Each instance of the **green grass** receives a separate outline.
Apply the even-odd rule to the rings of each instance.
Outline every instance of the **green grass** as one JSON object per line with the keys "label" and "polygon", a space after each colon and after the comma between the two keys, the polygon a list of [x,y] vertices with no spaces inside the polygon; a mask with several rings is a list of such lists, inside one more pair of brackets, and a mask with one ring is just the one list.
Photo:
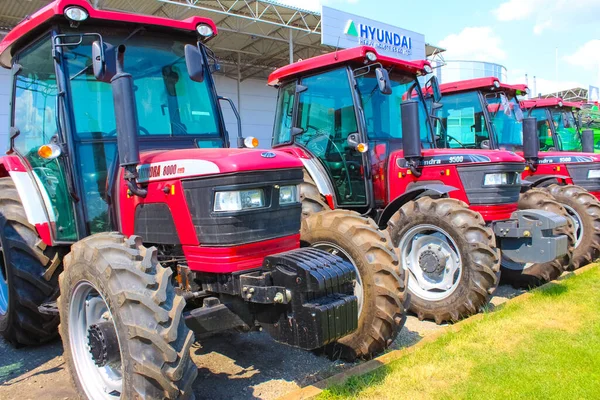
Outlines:
{"label": "green grass", "polygon": [[433,342],[365,376],[353,377],[343,385],[331,387],[320,395],[319,400],[355,398],[390,399],[600,399],[600,269],[595,268],[580,275],[571,277],[534,294],[524,301],[510,304],[495,312],[486,314],[482,320],[466,325],[458,332],[448,332]]}

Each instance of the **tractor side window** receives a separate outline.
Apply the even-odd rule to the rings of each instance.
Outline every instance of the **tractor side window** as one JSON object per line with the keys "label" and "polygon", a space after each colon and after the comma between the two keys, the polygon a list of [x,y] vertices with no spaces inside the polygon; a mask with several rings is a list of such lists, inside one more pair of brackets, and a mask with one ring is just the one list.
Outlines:
{"label": "tractor side window", "polygon": [[582,151],[581,142],[572,111],[556,110],[552,110],[551,113],[556,132],[559,145],[561,151]]}
{"label": "tractor side window", "polygon": [[362,155],[348,144],[348,136],[358,131],[353,98],[346,68],[341,68],[302,79],[302,85],[308,89],[299,94],[298,118],[297,126],[304,130],[302,134],[295,137],[295,142],[303,146],[319,159],[327,170],[330,178],[334,184],[337,200],[340,205],[361,206],[367,204],[364,170],[362,163]]}
{"label": "tractor side window", "polygon": [[[549,124],[546,109],[534,108],[531,112],[530,116],[536,118],[537,133],[539,140],[540,151],[545,151],[554,150],[554,140],[552,136],[552,131]],[[529,112],[526,112],[525,115],[529,114]]]}
{"label": "tractor side window", "polygon": [[273,141],[273,146],[292,142],[291,141],[291,134],[294,100],[295,98],[296,82],[292,82],[282,86],[279,90],[279,94],[276,112],[276,118],[274,126]]}
{"label": "tractor side window", "polygon": [[[22,67],[15,77],[13,112],[13,124],[20,132],[15,141],[15,150],[27,161],[41,186],[40,191],[45,199],[44,203],[50,205],[47,210],[51,222],[55,222],[54,235],[57,239],[69,241],[77,239],[72,200],[67,189],[66,180],[61,157],[51,160],[46,160],[39,157],[37,152],[40,146],[47,144],[58,134],[56,110],[56,99],[58,91],[53,60],[51,56],[51,40],[47,38],[20,54],[17,63]],[[37,194],[28,194],[32,196]]]}

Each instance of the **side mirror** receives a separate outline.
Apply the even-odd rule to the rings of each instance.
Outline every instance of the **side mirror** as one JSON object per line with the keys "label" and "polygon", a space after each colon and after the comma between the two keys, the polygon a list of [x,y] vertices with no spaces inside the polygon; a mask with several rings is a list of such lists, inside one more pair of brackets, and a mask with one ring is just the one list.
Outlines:
{"label": "side mirror", "polygon": [[401,104],[402,128],[402,132],[404,156],[408,161],[420,158],[422,157],[419,116],[419,103],[416,101],[407,101]]}
{"label": "side mirror", "polygon": [[587,153],[593,153],[594,151],[594,135],[593,130],[587,129],[588,130],[583,130],[582,135],[582,152]]}
{"label": "side mirror", "polygon": [[483,149],[490,149],[490,141],[486,139],[487,140],[482,140],[480,144],[480,148]]}
{"label": "side mirror", "polygon": [[115,47],[107,43],[99,41],[94,41],[92,44],[92,54],[93,70],[95,78],[99,81],[107,83],[110,83],[111,79],[117,74],[116,59],[116,54]]}
{"label": "side mirror", "polygon": [[434,104],[440,102],[442,97],[442,96],[438,81],[436,76],[434,75],[427,81],[426,86],[427,92],[431,91],[433,98]]}
{"label": "side mirror", "polygon": [[296,127],[292,127],[291,130],[291,135],[292,141],[296,136],[300,135],[304,133],[304,129],[302,128]]}
{"label": "side mirror", "polygon": [[184,49],[187,70],[190,77],[193,81],[200,83],[204,81],[205,71],[205,67],[204,58],[198,46],[187,44]]}
{"label": "side mirror", "polygon": [[385,94],[383,95],[388,95],[392,94],[392,89],[388,71],[381,67],[377,67],[375,71],[376,76],[380,93]]}
{"label": "side mirror", "polygon": [[535,117],[528,117],[523,119],[523,149],[524,157],[527,161],[538,158],[539,148],[539,138],[537,132],[537,121]]}

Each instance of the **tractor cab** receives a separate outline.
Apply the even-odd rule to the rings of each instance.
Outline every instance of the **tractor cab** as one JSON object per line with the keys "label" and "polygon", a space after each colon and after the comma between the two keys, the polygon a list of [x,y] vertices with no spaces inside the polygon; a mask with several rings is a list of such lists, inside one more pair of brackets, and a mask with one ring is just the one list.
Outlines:
{"label": "tractor cab", "polygon": [[[542,186],[557,183],[581,185],[594,194],[600,191],[600,179],[594,178],[595,165],[600,159],[591,153],[581,153],[581,139],[571,107],[566,109],[558,104],[563,102],[557,99],[545,99],[519,102],[518,96],[525,95],[529,89],[524,85],[510,85],[500,82],[495,78],[489,77],[444,84],[440,86],[443,97],[443,107],[437,111],[436,122],[436,131],[443,139],[436,142],[450,148],[468,148],[473,145],[483,146],[493,149],[514,151],[525,158],[527,167],[521,176],[526,186]],[[547,108],[549,103],[556,104],[554,113]],[[453,106],[467,100],[459,107]]]}
{"label": "tractor cab", "polygon": [[521,123],[524,114],[520,108],[517,96],[525,93],[528,89],[524,86],[513,86],[500,83],[496,78],[482,78],[439,85],[443,96],[443,107],[438,108],[434,119],[436,138],[436,145],[441,148],[472,149],[497,149],[513,151],[522,150]]}
{"label": "tractor cab", "polygon": [[[527,116],[535,118],[540,142],[540,151],[583,152],[582,141],[582,133],[574,114],[581,108],[579,103],[567,102],[559,98],[549,98],[547,99],[541,99],[523,100],[520,104],[523,111]],[[593,148],[585,150],[592,150],[587,152],[593,152]]]}
{"label": "tractor cab", "polygon": [[[12,70],[14,85],[13,114],[9,154],[21,158],[31,169],[48,209],[48,241],[71,242],[91,234],[119,229],[124,216],[118,213],[119,164],[127,167],[141,185],[162,178],[173,178],[215,172],[215,167],[201,169],[205,149],[228,148],[229,142],[219,102],[226,99],[217,95],[211,73],[216,61],[205,44],[218,33],[212,20],[199,17],[178,21],[92,9],[86,0],[53,2],[30,17],[9,33],[0,45],[0,64]],[[124,75],[129,75],[133,91],[133,102],[116,95],[112,81]],[[154,166],[150,151],[188,150],[179,161],[169,157]],[[133,125],[126,115],[133,109],[137,120],[133,137],[125,137]],[[125,117],[115,118],[115,109]],[[121,146],[117,146],[121,137],[125,138]],[[119,72],[116,59],[122,63]],[[205,166],[215,164],[204,160]]]}
{"label": "tractor cab", "polygon": [[403,148],[406,143],[401,122],[404,104],[414,104],[420,136],[417,140],[417,146],[430,147],[431,128],[423,98],[418,96],[416,103],[412,98],[412,93],[421,93],[418,77],[426,74],[431,68],[427,61],[409,62],[379,55],[374,48],[363,46],[320,56],[283,67],[271,74],[268,84],[279,88],[279,94],[273,140],[273,148],[307,156],[300,156],[306,169],[314,176],[327,176],[327,180],[317,180],[317,185],[333,208],[337,207],[361,210],[373,209],[387,203],[386,172],[390,154]]}

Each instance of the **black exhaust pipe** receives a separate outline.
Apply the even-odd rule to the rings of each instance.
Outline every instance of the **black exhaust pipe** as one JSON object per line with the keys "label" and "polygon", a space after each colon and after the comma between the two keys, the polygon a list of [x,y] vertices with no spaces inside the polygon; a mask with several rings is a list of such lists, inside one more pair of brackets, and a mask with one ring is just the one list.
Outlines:
{"label": "black exhaust pipe", "polygon": [[418,168],[422,155],[419,116],[419,103],[416,101],[406,101],[401,104],[401,117],[404,156],[411,171],[416,177],[420,176],[421,172]]}
{"label": "black exhaust pipe", "polygon": [[124,56],[126,48],[123,44],[118,47],[116,69],[116,73],[110,82],[113,94],[115,119],[117,132],[117,140],[120,166],[125,169],[124,178],[128,183],[129,190],[135,195],[141,197],[146,197],[147,190],[139,187],[136,180],[138,177],[137,167],[140,161],[138,134],[139,129],[135,97],[133,81],[132,75],[124,72]]}
{"label": "black exhaust pipe", "polygon": [[537,132],[537,121],[535,117],[527,117],[522,120],[523,132],[523,156],[525,159],[528,166],[534,171],[536,170],[536,162],[538,158],[539,152],[539,138]]}
{"label": "black exhaust pipe", "polygon": [[594,135],[593,130],[588,129],[584,130],[583,130],[581,139],[582,143],[582,152],[587,153],[594,153]]}

